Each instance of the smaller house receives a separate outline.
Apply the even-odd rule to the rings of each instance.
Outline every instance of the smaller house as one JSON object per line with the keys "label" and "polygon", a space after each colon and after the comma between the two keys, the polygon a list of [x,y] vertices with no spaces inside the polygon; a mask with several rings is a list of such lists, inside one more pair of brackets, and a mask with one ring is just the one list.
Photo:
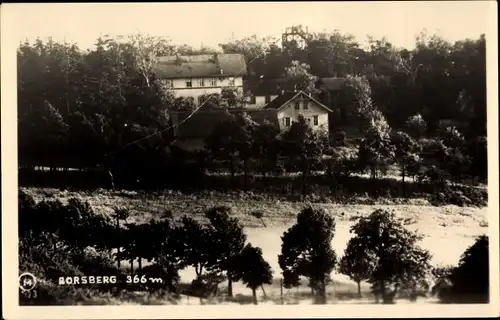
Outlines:
{"label": "smaller house", "polygon": [[346,81],[346,78],[341,78],[331,77],[329,78],[320,78],[316,84],[316,88],[320,90],[321,92],[319,99],[322,103],[334,111],[337,107],[337,102],[339,94],[343,87]]}
{"label": "smaller house", "polygon": [[201,110],[195,112],[187,111],[177,111],[171,113],[171,120],[173,128],[173,133],[176,139],[173,144],[185,150],[199,150],[203,148],[205,139],[209,137],[217,125],[227,119],[232,114],[245,113],[249,115],[254,122],[260,123],[269,122],[278,126],[278,121],[275,110],[269,109],[268,110],[258,109],[234,108],[235,109]]}
{"label": "smaller house", "polygon": [[280,128],[281,131],[291,126],[293,122],[298,120],[299,115],[302,115],[315,130],[329,130],[329,113],[332,111],[327,106],[315,99],[310,95],[302,91],[296,92],[285,92],[274,99],[263,108],[265,110],[275,110]]}
{"label": "smaller house", "polygon": [[290,83],[287,79],[283,78],[268,79],[264,78],[257,78],[255,79],[249,79],[244,81],[244,87],[246,91],[250,93],[251,97],[246,106],[250,108],[256,108],[263,107],[270,102],[286,91],[293,91],[293,87],[290,87]]}

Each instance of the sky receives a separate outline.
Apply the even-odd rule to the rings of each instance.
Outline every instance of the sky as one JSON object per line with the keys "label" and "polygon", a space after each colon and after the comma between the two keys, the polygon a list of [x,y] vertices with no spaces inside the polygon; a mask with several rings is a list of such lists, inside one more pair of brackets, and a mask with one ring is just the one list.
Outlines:
{"label": "sky", "polygon": [[497,25],[491,18],[491,10],[496,10],[496,3],[492,1],[418,1],[406,2],[400,1],[378,2],[308,2],[200,3],[141,3],[25,4],[2,4],[2,16],[7,14],[16,26],[11,29],[17,41],[34,40],[38,37],[43,38],[51,37],[55,40],[75,42],[83,49],[92,47],[99,35],[125,35],[140,32],[155,36],[164,36],[170,38],[174,44],[186,44],[196,47],[203,45],[217,48],[218,44],[226,42],[232,37],[239,38],[252,35],[280,37],[282,31],[287,27],[300,24],[308,27],[310,31],[317,32],[338,30],[343,33],[353,34],[360,42],[366,41],[368,34],[378,39],[385,37],[393,44],[411,49],[415,43],[415,36],[425,29],[430,33],[435,33],[451,41],[467,38],[476,38]]}

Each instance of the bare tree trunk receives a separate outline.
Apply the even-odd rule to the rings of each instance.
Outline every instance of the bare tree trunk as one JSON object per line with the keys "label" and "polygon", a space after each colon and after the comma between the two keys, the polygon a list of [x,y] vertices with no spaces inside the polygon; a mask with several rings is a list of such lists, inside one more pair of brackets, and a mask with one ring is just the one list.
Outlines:
{"label": "bare tree trunk", "polygon": [[406,193],[405,178],[405,166],[402,166],[402,185],[403,193],[403,197],[406,197]]}
{"label": "bare tree trunk", "polygon": [[232,281],[231,277],[228,277],[228,297],[233,297],[232,282]]}
{"label": "bare tree trunk", "polygon": [[115,190],[114,178],[112,174],[110,169],[108,169],[108,174],[110,179],[110,183],[112,190]]}
{"label": "bare tree trunk", "polygon": [[140,256],[138,259],[138,269],[141,270],[142,270],[142,259]]}
{"label": "bare tree trunk", "polygon": [[284,304],[283,289],[283,280],[281,277],[280,282],[280,294],[282,306]]}
{"label": "bare tree trunk", "polygon": [[247,177],[248,171],[247,164],[247,160],[245,157],[243,161],[244,167],[244,191],[247,191]]}
{"label": "bare tree trunk", "polygon": [[302,160],[302,174],[303,172],[302,177],[302,193],[304,197],[305,197],[307,193],[306,186],[306,170],[307,172],[306,166],[306,162],[304,158]]}
{"label": "bare tree trunk", "polygon": [[117,251],[117,265],[119,269],[121,266],[120,249],[120,243],[119,239],[120,235],[119,220],[119,218],[117,218],[117,226],[116,224],[117,232]]}
{"label": "bare tree trunk", "polygon": [[357,281],[358,296],[361,297],[361,289],[360,282],[362,281]]}
{"label": "bare tree trunk", "polygon": [[231,189],[235,188],[234,187],[235,168],[234,167],[234,154],[231,155],[230,166],[231,182]]}
{"label": "bare tree trunk", "polygon": [[134,262],[133,258],[132,257],[130,260],[130,271],[132,275],[134,270],[133,266]]}
{"label": "bare tree trunk", "polygon": [[252,288],[252,291],[253,301],[256,306],[258,304],[257,299],[256,292],[256,288]]}
{"label": "bare tree trunk", "polygon": [[327,300],[326,295],[326,283],[324,275],[321,279],[321,289],[322,303],[325,304],[326,304]]}

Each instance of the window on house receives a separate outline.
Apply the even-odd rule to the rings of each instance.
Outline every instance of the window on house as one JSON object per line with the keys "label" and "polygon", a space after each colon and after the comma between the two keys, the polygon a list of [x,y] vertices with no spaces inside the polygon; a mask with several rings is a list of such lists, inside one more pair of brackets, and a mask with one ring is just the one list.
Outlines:
{"label": "window on house", "polygon": [[186,86],[187,88],[191,88],[192,86],[192,79],[188,79],[186,82]]}
{"label": "window on house", "polygon": [[204,87],[205,86],[204,79],[199,79],[199,85],[200,87]]}
{"label": "window on house", "polygon": [[310,126],[311,120],[311,118],[307,118],[307,121]]}
{"label": "window on house", "polygon": [[265,101],[266,105],[268,103],[270,103],[271,99],[272,98],[268,95],[266,95],[265,97]]}
{"label": "window on house", "polygon": [[309,103],[310,102],[306,101],[304,103],[304,107],[303,105],[304,110],[307,110],[308,108]]}
{"label": "window on house", "polygon": [[229,78],[229,86],[235,86],[235,79],[233,78]]}
{"label": "window on house", "polygon": [[217,78],[212,78],[210,82],[210,85],[213,86],[217,86]]}
{"label": "window on house", "polygon": [[300,110],[300,103],[299,102],[295,102],[295,110]]}
{"label": "window on house", "polygon": [[250,104],[256,104],[256,96],[255,95],[251,95],[250,98]]}
{"label": "window on house", "polygon": [[285,126],[288,126],[286,127],[290,126],[290,117],[285,117],[284,121],[285,119]]}
{"label": "window on house", "polygon": [[313,119],[314,123],[313,121],[314,126],[317,126],[318,124],[318,116],[314,116]]}

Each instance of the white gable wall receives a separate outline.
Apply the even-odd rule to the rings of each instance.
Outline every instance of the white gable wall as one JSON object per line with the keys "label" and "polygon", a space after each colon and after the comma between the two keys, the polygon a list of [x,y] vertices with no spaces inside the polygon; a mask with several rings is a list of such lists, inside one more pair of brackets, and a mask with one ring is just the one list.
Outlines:
{"label": "white gable wall", "polygon": [[[312,100],[306,100],[305,98],[301,102],[300,96],[290,102],[289,102],[280,109],[278,111],[278,120],[280,125],[280,129],[283,130],[287,128],[286,123],[286,118],[290,118],[290,126],[293,121],[297,121],[299,115],[303,115],[305,119],[309,122],[311,126],[314,130],[318,130],[322,129],[328,131],[328,111],[322,107]],[[314,125],[314,116],[318,116],[318,125]],[[295,102],[299,102],[299,110],[295,110]],[[305,103],[309,104],[308,105],[307,109],[303,108]]]}

